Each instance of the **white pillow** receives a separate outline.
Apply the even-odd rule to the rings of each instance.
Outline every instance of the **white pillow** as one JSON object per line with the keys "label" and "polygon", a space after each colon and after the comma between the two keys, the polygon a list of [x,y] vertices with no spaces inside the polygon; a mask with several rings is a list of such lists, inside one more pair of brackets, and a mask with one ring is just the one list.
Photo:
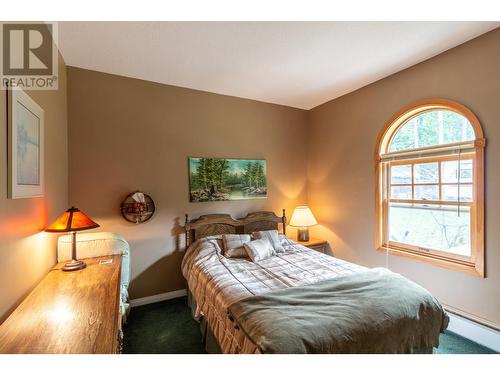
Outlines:
{"label": "white pillow", "polygon": [[248,255],[253,262],[258,262],[276,255],[275,251],[271,243],[266,239],[259,239],[244,244],[244,247]]}
{"label": "white pillow", "polygon": [[270,242],[274,249],[276,253],[283,253],[286,251],[285,250],[281,243],[278,232],[277,230],[270,230],[266,231],[263,231],[253,232],[252,236],[256,239],[266,239]]}
{"label": "white pillow", "polygon": [[289,244],[288,239],[285,234],[279,234],[279,240],[281,245],[283,246]]}
{"label": "white pillow", "polygon": [[251,241],[251,236],[247,234],[227,234],[222,236],[224,255],[228,258],[242,258],[247,257],[247,253],[243,245]]}

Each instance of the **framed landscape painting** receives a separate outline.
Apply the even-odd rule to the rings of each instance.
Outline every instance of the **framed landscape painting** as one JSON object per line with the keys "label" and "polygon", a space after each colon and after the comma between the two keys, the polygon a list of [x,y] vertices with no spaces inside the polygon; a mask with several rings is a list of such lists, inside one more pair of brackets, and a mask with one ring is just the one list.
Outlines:
{"label": "framed landscape painting", "polygon": [[8,95],[8,159],[9,173],[8,196],[13,199],[18,198],[26,198],[43,196],[44,192],[44,112],[40,106],[29,96],[21,90],[9,90]]}
{"label": "framed landscape painting", "polygon": [[190,201],[195,202],[220,201],[250,199],[261,199],[267,197],[267,177],[266,160],[260,159],[240,159],[208,158],[190,157],[188,161],[189,169]]}

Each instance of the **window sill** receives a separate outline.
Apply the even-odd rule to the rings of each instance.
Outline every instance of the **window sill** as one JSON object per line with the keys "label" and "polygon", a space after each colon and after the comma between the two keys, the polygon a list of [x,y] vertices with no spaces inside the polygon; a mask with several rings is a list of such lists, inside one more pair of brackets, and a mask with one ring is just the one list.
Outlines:
{"label": "window sill", "polygon": [[377,248],[377,252],[378,251],[391,254],[392,255],[402,256],[422,262],[427,263],[444,268],[465,273],[471,275],[483,278],[485,277],[484,269],[477,264],[461,262],[430,255],[424,255],[400,249],[386,246],[381,246]]}

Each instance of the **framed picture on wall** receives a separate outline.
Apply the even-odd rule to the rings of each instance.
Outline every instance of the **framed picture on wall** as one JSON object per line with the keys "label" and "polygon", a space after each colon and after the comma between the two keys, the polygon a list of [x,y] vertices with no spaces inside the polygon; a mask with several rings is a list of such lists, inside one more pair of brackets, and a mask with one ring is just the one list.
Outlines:
{"label": "framed picture on wall", "polygon": [[21,90],[8,90],[8,178],[8,197],[12,199],[22,198],[39,197],[44,195],[44,111],[31,97]]}
{"label": "framed picture on wall", "polygon": [[267,171],[266,160],[262,159],[234,159],[218,158],[190,157],[188,162],[189,168],[190,202],[222,201],[267,198]]}

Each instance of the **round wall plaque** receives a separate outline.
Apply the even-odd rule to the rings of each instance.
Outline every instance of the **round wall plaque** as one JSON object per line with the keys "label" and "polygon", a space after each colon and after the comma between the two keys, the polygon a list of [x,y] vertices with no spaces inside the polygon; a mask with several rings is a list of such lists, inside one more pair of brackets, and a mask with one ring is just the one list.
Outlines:
{"label": "round wall plaque", "polygon": [[136,191],[128,195],[124,200],[121,205],[121,212],[123,217],[128,221],[133,223],[138,224],[148,221],[153,215],[155,211],[155,206],[154,202],[150,196],[140,191]]}

